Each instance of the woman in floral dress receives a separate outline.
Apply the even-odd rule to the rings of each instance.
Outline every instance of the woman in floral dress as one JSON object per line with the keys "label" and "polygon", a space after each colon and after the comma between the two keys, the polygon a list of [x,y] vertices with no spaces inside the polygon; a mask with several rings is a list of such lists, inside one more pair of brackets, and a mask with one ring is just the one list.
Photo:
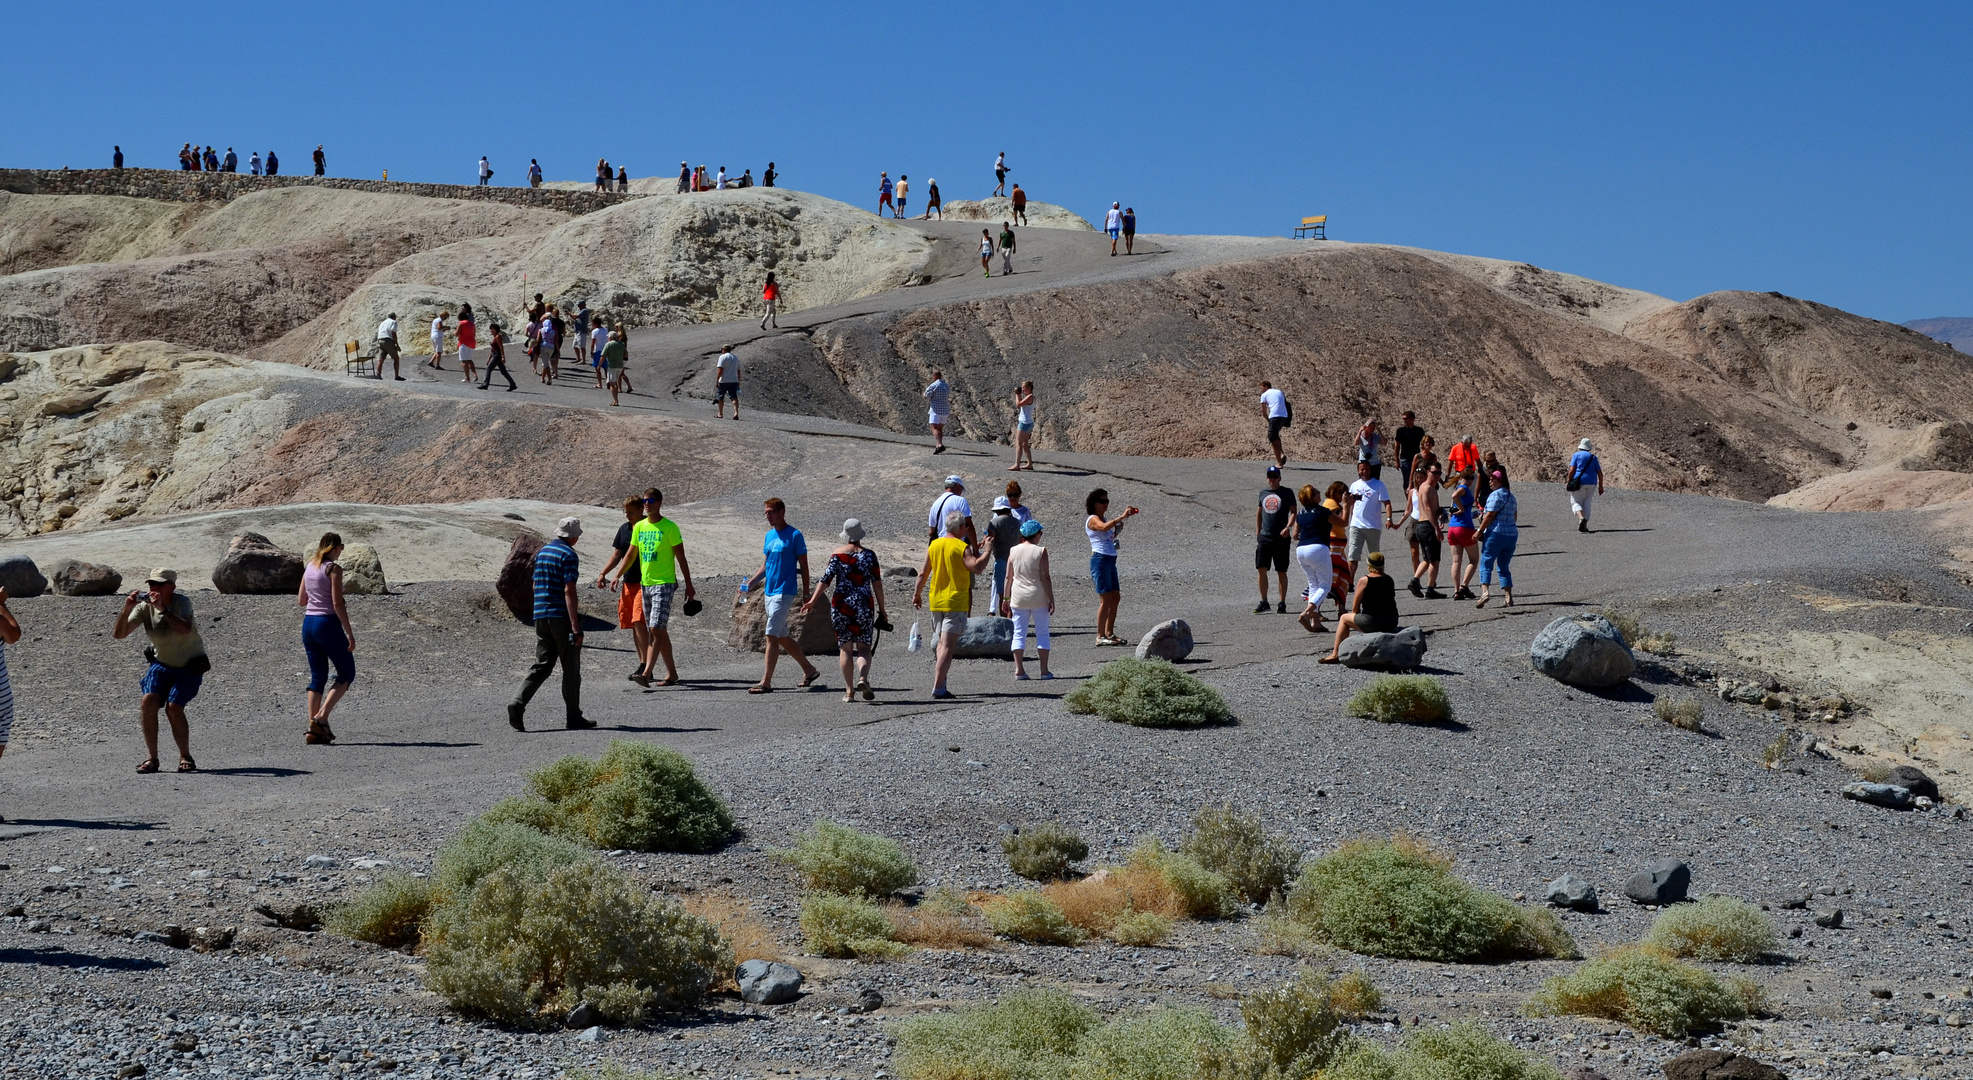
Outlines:
{"label": "woman in floral dress", "polygon": [[845,543],[833,552],[803,612],[810,612],[822,599],[826,590],[834,588],[829,616],[839,644],[839,661],[846,691],[844,700],[849,703],[860,692],[866,702],[875,698],[869,680],[876,630],[887,618],[879,564],[876,555],[861,544],[865,531],[858,519],[847,519],[840,534]]}

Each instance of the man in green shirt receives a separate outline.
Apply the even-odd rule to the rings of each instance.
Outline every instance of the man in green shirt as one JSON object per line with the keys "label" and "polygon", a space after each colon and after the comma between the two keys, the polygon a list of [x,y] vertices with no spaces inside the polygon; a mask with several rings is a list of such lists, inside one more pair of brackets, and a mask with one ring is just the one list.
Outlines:
{"label": "man in green shirt", "polygon": [[679,683],[668,630],[672,601],[682,574],[686,599],[690,603],[696,596],[680,530],[676,522],[662,516],[662,493],[651,487],[644,492],[645,519],[632,528],[631,545],[637,549],[643,592],[645,623],[648,629],[640,673],[632,678],[642,686],[651,686],[656,663],[662,659],[667,675],[658,685],[671,686]]}
{"label": "man in green shirt", "polygon": [[620,405],[618,398],[622,389],[623,377],[627,363],[627,347],[620,330],[612,332],[609,339],[602,352],[602,356],[607,372],[608,380],[607,384],[612,396],[612,405]]}
{"label": "man in green shirt", "polygon": [[1013,271],[1013,259],[1016,248],[1016,239],[1010,222],[1003,222],[1003,228],[999,236],[998,245],[1002,259],[1003,275],[1011,275]]}
{"label": "man in green shirt", "polygon": [[145,590],[128,594],[113,627],[113,637],[120,641],[141,627],[150,641],[147,670],[141,681],[141,728],[148,756],[137,768],[138,773],[158,772],[158,719],[162,709],[179,752],[178,772],[191,772],[197,768],[189,750],[189,725],[184,708],[200,691],[204,673],[211,667],[203,642],[197,630],[190,600],[176,591],[176,570],[160,567],[147,578]]}

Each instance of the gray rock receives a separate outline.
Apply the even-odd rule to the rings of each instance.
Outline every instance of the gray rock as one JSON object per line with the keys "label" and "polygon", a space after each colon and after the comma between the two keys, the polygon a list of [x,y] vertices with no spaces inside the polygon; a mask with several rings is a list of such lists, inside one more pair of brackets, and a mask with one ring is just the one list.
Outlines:
{"label": "gray rock", "polygon": [[1892,784],[1856,782],[1844,786],[1841,791],[1842,797],[1874,805],[1899,810],[1911,809],[1915,798],[1910,789]]}
{"label": "gray rock", "polygon": [[860,993],[856,1007],[856,1011],[863,1013],[873,1012],[883,1007],[884,999],[881,993],[872,987],[864,987]]}
{"label": "gray rock", "polygon": [[122,580],[120,573],[108,566],[70,559],[58,564],[53,573],[54,592],[67,596],[93,596],[114,594],[121,588]]}
{"label": "gray rock", "polygon": [[1755,1059],[1730,1052],[1708,1049],[1696,1049],[1666,1060],[1661,1067],[1667,1080],[1787,1080],[1786,1075],[1777,1069]]}
{"label": "gray rock", "polygon": [[1626,881],[1624,892],[1628,898],[1641,905],[1665,906],[1686,901],[1691,878],[1689,867],[1681,861],[1665,858],[1653,862],[1645,869],[1633,875]]}
{"label": "gray rock", "polygon": [[334,857],[321,854],[316,854],[305,857],[304,866],[311,869],[333,869],[340,866],[340,861]]}
{"label": "gray rock", "polygon": [[969,619],[966,630],[960,635],[953,652],[955,658],[1010,658],[1012,654],[1012,619],[995,616],[978,616]]}
{"label": "gray rock", "polygon": [[373,546],[359,543],[346,545],[339,562],[344,572],[344,592],[350,595],[387,595],[389,590],[385,574],[378,554]]}
{"label": "gray rock", "polygon": [[776,1005],[793,1001],[799,996],[803,982],[803,974],[791,965],[755,959],[742,962],[736,970],[736,982],[743,1000],[753,1004]]}
{"label": "gray rock", "polygon": [[1844,921],[1844,910],[1837,908],[1817,913],[1813,920],[1817,926],[1831,929],[1842,928]]}
{"label": "gray rock", "polygon": [[1588,880],[1573,874],[1565,874],[1547,884],[1544,897],[1550,905],[1584,912],[1594,912],[1599,910],[1599,897],[1594,887]]}
{"label": "gray rock", "polygon": [[1339,662],[1347,667],[1404,670],[1416,668],[1422,660],[1428,646],[1422,630],[1417,627],[1405,627],[1394,633],[1375,633],[1354,635],[1344,641],[1338,652]]}
{"label": "gray rock", "polygon": [[611,1034],[599,1025],[594,1025],[583,1030],[575,1037],[580,1041],[591,1043],[600,1043],[608,1040]]}
{"label": "gray rock", "polygon": [[1913,796],[1937,801],[1940,797],[1936,782],[1920,769],[1910,765],[1900,765],[1891,769],[1884,782],[1908,789]]}
{"label": "gray rock", "polygon": [[1565,1080],[1608,1080],[1607,1076],[1588,1066],[1576,1066],[1562,1073]]}
{"label": "gray rock", "polygon": [[541,536],[532,532],[523,532],[516,536],[497,576],[495,584],[496,591],[511,613],[523,624],[532,626],[532,565],[534,556],[546,542]]}
{"label": "gray rock", "polygon": [[226,555],[212,570],[212,581],[220,593],[275,595],[297,593],[306,566],[301,555],[281,549],[264,536],[256,533],[244,532],[232,538]]}
{"label": "gray rock", "polygon": [[41,595],[48,588],[48,581],[30,557],[23,555],[14,555],[0,558],[0,588],[4,588],[11,598],[27,598]]}
{"label": "gray rock", "polygon": [[565,1028],[579,1030],[597,1026],[603,1018],[593,1004],[585,1001],[578,1004],[566,1015]]}
{"label": "gray rock", "polygon": [[[829,615],[829,601],[827,593],[811,612],[803,613],[798,603],[789,619],[788,632],[806,655],[832,655],[838,652],[838,644]],[[727,645],[732,648],[756,652],[765,652],[765,596],[757,589],[735,596]],[[682,615],[683,597],[675,598],[674,617]]]}
{"label": "gray rock", "polygon": [[1147,631],[1137,647],[1135,656],[1139,659],[1160,659],[1175,662],[1188,657],[1194,646],[1194,639],[1188,623],[1181,619],[1173,619],[1158,624]]}
{"label": "gray rock", "polygon": [[1608,687],[1624,682],[1635,672],[1636,664],[1630,648],[1614,625],[1602,616],[1592,613],[1557,616],[1536,638],[1531,647],[1530,655],[1534,668],[1541,673],[1571,685],[1588,688]]}

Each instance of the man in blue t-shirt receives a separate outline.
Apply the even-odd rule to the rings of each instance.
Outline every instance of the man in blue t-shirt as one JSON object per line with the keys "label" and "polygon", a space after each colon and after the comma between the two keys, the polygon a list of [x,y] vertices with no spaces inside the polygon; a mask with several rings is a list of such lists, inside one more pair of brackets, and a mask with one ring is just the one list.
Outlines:
{"label": "man in blue t-shirt", "polygon": [[579,657],[583,637],[578,608],[576,585],[579,575],[579,560],[573,546],[582,533],[580,520],[570,516],[559,521],[556,538],[541,548],[532,561],[532,615],[537,637],[537,657],[514,700],[507,706],[508,722],[516,731],[524,731],[524,711],[529,701],[559,663],[562,668],[561,688],[566,710],[566,726],[571,729],[593,728],[597,725],[581,714]]}
{"label": "man in blue t-shirt", "polygon": [[1578,449],[1572,457],[1567,484],[1573,512],[1578,520],[1578,532],[1587,533],[1593,497],[1603,492],[1603,481],[1599,458],[1594,454],[1591,439],[1585,438],[1580,440]]}
{"label": "man in blue t-shirt", "polygon": [[784,501],[770,497],[763,505],[769,528],[764,537],[762,568],[741,585],[741,596],[757,586],[761,587],[764,599],[765,670],[761,681],[749,689],[749,693],[772,693],[772,680],[779,652],[786,651],[804,671],[805,677],[798,687],[805,688],[814,684],[821,674],[807,659],[795,638],[790,635],[790,621],[794,610],[810,592],[810,576],[805,541],[801,532],[786,522]]}

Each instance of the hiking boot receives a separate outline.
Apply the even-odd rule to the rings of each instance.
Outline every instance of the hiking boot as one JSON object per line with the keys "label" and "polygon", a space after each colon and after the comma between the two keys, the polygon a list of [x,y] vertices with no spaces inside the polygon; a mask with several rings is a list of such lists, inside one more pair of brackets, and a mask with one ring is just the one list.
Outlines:
{"label": "hiking boot", "polygon": [[571,730],[586,729],[593,729],[598,726],[596,722],[588,719],[586,717],[578,715],[569,719],[566,724],[566,728]]}
{"label": "hiking boot", "polygon": [[1418,579],[1415,577],[1410,579],[1407,587],[1409,592],[1418,597],[1422,597],[1424,594]]}
{"label": "hiking boot", "polygon": [[1269,610],[1269,606],[1263,597],[1254,610],[1254,613],[1265,613]]}
{"label": "hiking boot", "polygon": [[1284,600],[1276,605],[1275,612],[1279,614],[1286,614],[1288,611]]}
{"label": "hiking boot", "polygon": [[507,718],[510,725],[515,731],[525,731],[523,716],[523,706],[510,703],[507,707]]}

